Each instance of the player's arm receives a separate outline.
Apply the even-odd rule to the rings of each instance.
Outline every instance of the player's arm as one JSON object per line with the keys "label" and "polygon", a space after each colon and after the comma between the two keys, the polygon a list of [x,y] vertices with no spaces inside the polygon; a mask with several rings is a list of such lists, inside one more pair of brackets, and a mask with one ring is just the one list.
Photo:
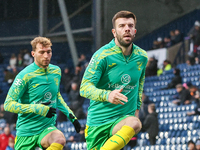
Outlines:
{"label": "player's arm", "polygon": [[101,58],[97,53],[96,55],[94,55],[90,61],[90,62],[84,74],[81,84],[80,90],[80,94],[81,96],[92,100],[104,102],[104,101],[108,101],[108,97],[111,91],[106,90],[97,88],[96,86],[100,79],[103,71],[105,70],[106,64],[105,58]]}
{"label": "player's arm", "polygon": [[80,122],[79,124],[78,120],[71,109],[68,107],[61,95],[59,91],[57,94],[57,108],[64,113],[67,117],[73,124],[78,134],[79,131],[80,133],[80,127],[81,129]]}
{"label": "player's arm", "polygon": [[141,106],[142,102],[141,98],[142,98],[143,89],[145,80],[145,74],[146,66],[148,58],[146,57],[144,57],[144,61],[143,64],[144,62],[143,66],[144,64],[142,71],[139,81],[138,97],[137,104],[137,109],[139,110]]}
{"label": "player's arm", "polygon": [[21,97],[24,93],[27,88],[27,80],[24,78],[20,78],[19,74],[14,81],[11,87],[10,88],[5,101],[4,103],[4,107],[5,111],[8,111],[14,113],[22,113],[20,114],[34,113],[42,116],[46,116],[48,112],[50,107],[44,105],[38,104],[23,104],[18,102]]}

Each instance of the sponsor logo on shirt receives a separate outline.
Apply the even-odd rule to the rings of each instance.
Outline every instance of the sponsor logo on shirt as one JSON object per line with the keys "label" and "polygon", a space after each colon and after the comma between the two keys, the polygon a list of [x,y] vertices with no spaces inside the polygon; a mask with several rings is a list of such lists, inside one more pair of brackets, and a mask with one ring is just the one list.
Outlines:
{"label": "sponsor logo on shirt", "polygon": [[113,64],[107,66],[112,67],[116,65],[116,63],[111,63]]}
{"label": "sponsor logo on shirt", "polygon": [[112,84],[108,83],[108,87],[111,88],[120,89],[124,88],[122,89],[130,89],[130,90],[135,88],[136,86],[137,85],[133,86],[127,85],[126,86],[118,84]]}
{"label": "sponsor logo on shirt", "polygon": [[15,85],[18,86],[22,85],[22,79],[18,79],[15,81]]}
{"label": "sponsor logo on shirt", "polygon": [[91,65],[95,63],[95,59],[93,58],[92,58],[89,63],[89,65]]}
{"label": "sponsor logo on shirt", "polygon": [[36,84],[31,87],[35,88],[40,84]]}
{"label": "sponsor logo on shirt", "polygon": [[53,127],[49,127],[48,130],[55,129]]}
{"label": "sponsor logo on shirt", "polygon": [[108,83],[108,88],[121,89],[123,89],[123,92],[130,92],[130,90],[133,90],[137,85],[132,86],[127,84],[130,83],[131,79],[130,75],[126,74],[124,74],[123,76],[122,74],[121,81],[122,83],[127,85],[118,84],[117,83],[115,84]]}
{"label": "sponsor logo on shirt", "polygon": [[48,93],[45,93],[44,98],[46,100],[50,100],[52,98],[52,94],[50,92],[46,92]]}

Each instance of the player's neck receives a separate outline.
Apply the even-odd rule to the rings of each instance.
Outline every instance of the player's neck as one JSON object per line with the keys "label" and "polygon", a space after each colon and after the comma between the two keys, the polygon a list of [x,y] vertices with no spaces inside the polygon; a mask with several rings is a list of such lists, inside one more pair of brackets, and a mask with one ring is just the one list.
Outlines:
{"label": "player's neck", "polygon": [[132,44],[128,47],[119,46],[122,51],[122,52],[126,57],[126,55],[130,55],[132,52]]}
{"label": "player's neck", "polygon": [[118,41],[118,40],[115,39],[115,42],[118,47],[122,50],[123,55],[126,55],[124,56],[129,55],[132,53],[132,44],[131,44],[127,47],[121,45]]}

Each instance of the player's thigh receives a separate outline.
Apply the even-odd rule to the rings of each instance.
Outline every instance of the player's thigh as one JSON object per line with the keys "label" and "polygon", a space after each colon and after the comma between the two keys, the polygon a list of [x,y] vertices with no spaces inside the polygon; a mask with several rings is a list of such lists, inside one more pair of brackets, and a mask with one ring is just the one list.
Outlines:
{"label": "player's thigh", "polygon": [[104,125],[98,126],[90,126],[86,125],[85,134],[86,141],[87,145],[87,149],[92,150],[100,150],[100,149],[110,136],[110,133],[111,127],[113,123],[109,123]]}
{"label": "player's thigh", "polygon": [[60,130],[55,130],[49,133],[43,137],[40,143],[43,148],[47,148],[48,147],[53,143],[59,143],[63,145],[66,143],[66,140],[63,134]]}
{"label": "player's thigh", "polygon": [[52,140],[56,140],[54,139],[56,138],[60,139],[58,138],[60,137],[65,140],[65,138],[62,132],[58,130],[55,126],[50,126],[52,127],[48,127],[41,133],[40,133],[37,143],[38,144],[40,148],[46,148],[50,145]]}
{"label": "player's thigh", "polygon": [[16,136],[15,141],[15,147],[14,145],[15,150],[35,150],[35,149],[37,146],[38,135],[33,136],[25,137],[20,136]]}
{"label": "player's thigh", "polygon": [[141,128],[141,126],[142,126],[140,121],[137,117],[133,116],[125,116],[121,118],[115,123],[115,124],[112,130],[112,135],[113,135],[122,128],[122,126],[126,125],[132,127],[134,129]]}

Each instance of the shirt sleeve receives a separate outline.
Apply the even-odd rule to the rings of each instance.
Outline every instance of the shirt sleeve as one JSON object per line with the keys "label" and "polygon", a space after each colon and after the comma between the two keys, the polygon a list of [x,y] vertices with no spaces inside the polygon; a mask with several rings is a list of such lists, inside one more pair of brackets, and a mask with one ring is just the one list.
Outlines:
{"label": "shirt sleeve", "polygon": [[144,65],[141,75],[139,82],[138,98],[137,103],[137,109],[140,109],[142,102],[141,98],[142,98],[143,89],[145,80],[145,75],[147,60],[147,59],[145,56],[146,60],[144,63]]}
{"label": "shirt sleeve", "polygon": [[47,112],[48,114],[49,107],[44,105],[38,104],[23,104],[19,102],[20,99],[24,93],[27,88],[27,82],[26,77],[20,78],[19,74],[14,81],[7,95],[6,99],[4,103],[4,107],[5,111],[8,111],[14,113],[22,113],[20,114],[34,113],[42,116],[46,116]]}
{"label": "shirt sleeve", "polygon": [[100,58],[102,57],[97,54],[95,55],[94,55],[90,61],[90,62],[84,74],[81,85],[80,90],[80,94],[81,96],[92,100],[104,102],[104,101],[108,101],[108,95],[109,95],[111,91],[97,88],[96,86],[99,81],[101,77],[103,72],[105,71],[106,63],[106,57]]}
{"label": "shirt sleeve", "polygon": [[[67,105],[61,95],[60,92],[58,92],[57,97],[57,108],[65,114],[72,123],[75,119],[77,119],[73,112]],[[69,117],[70,112],[75,118],[73,118],[73,119]]]}

